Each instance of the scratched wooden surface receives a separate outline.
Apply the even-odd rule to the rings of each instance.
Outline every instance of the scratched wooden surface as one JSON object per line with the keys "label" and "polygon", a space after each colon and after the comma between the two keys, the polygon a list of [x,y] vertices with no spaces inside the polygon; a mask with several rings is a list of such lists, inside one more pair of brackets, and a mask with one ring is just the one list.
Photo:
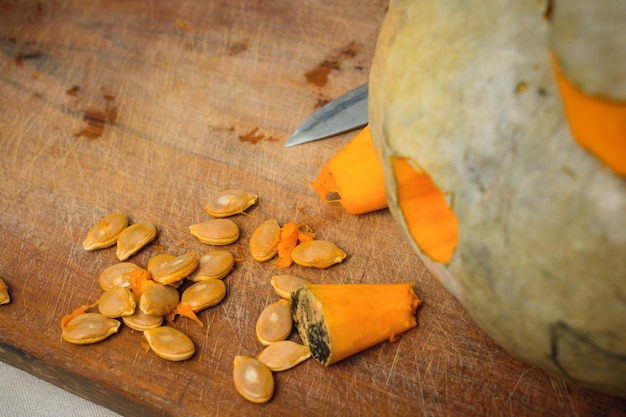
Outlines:
{"label": "scratched wooden surface", "polygon": [[[548,375],[509,356],[482,333],[460,307],[425,270],[402,239],[386,210],[358,217],[347,215],[337,206],[323,205],[308,186],[322,165],[352,134],[293,148],[283,147],[288,134],[317,107],[366,81],[378,31],[387,7],[384,0],[223,1],[0,1],[0,5],[0,275],[10,284],[13,303],[0,307],[0,359],[128,416],[229,416],[509,415],[514,416],[621,415],[626,409],[624,400],[604,396]],[[254,261],[247,253],[247,241],[256,224],[268,218],[308,223],[320,238],[334,241],[351,255],[344,263],[322,272],[293,267],[288,271],[318,282],[397,282],[415,279],[424,302],[418,313],[419,325],[396,343],[386,343],[326,369],[311,359],[290,371],[276,374],[276,394],[269,404],[255,406],[238,396],[231,381],[232,359],[239,354],[256,355],[262,348],[255,338],[254,323],[263,307],[276,299],[268,281],[273,274],[285,272]],[[208,219],[202,204],[214,191],[237,186],[260,194],[260,201],[247,215],[234,217],[243,232],[240,241],[226,248],[241,258],[226,282],[229,294],[222,304],[200,314],[204,328],[180,318],[173,324],[188,333],[198,347],[194,358],[182,363],[169,363],[144,350],[140,333],[126,328],[101,344],[79,347],[61,341],[59,319],[77,306],[95,301],[100,293],[96,277],[105,268],[117,262],[113,248],[86,253],[80,244],[91,224],[112,211],[125,212],[133,221],[150,220],[159,228],[158,239],[130,260],[143,266],[153,254],[212,250],[191,237],[187,226]]]}

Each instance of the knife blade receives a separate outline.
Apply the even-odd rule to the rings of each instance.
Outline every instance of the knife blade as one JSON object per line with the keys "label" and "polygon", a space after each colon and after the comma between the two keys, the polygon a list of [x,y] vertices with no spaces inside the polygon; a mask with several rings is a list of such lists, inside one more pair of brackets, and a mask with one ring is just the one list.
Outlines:
{"label": "knife blade", "polygon": [[368,123],[368,84],[366,83],[332,101],[318,110],[300,125],[293,133],[284,145],[288,147],[306,143],[336,135],[364,126]]}

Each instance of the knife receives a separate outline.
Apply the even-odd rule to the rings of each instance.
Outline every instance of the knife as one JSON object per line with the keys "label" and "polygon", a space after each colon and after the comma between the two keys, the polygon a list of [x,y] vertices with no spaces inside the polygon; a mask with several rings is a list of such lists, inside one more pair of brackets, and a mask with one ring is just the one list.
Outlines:
{"label": "knife", "polygon": [[366,83],[332,101],[318,110],[300,125],[293,133],[284,145],[288,147],[326,138],[364,126],[368,123],[368,84]]}

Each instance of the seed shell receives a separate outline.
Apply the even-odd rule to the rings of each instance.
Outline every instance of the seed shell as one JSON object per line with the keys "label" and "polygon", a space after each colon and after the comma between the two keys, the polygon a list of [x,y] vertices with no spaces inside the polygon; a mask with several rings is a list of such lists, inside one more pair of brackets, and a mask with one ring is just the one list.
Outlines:
{"label": "seed shell", "polygon": [[207,280],[203,281],[200,281],[185,289],[181,296],[181,303],[190,306],[194,312],[196,312],[219,304],[226,297],[226,286],[222,280]]}
{"label": "seed shell", "polygon": [[153,276],[154,280],[162,284],[172,284],[182,280],[194,271],[198,265],[198,258],[195,252],[191,252],[177,257],[161,266],[160,267]]}
{"label": "seed shell", "polygon": [[294,262],[299,265],[313,268],[324,269],[341,262],[347,257],[346,253],[332,242],[320,240],[313,240],[298,244],[293,250],[291,255]]}
{"label": "seed shell", "polygon": [[257,320],[255,329],[258,340],[266,346],[278,341],[286,339],[292,331],[293,325],[290,303],[289,300],[282,299],[267,306],[261,313]]}
{"label": "seed shell", "polygon": [[130,278],[133,271],[141,268],[131,262],[120,262],[109,267],[102,271],[98,280],[100,285],[103,290],[108,290],[117,287],[121,287],[125,288],[130,287]]}
{"label": "seed shell", "polygon": [[118,320],[112,319],[98,313],[85,313],[74,318],[66,324],[62,332],[63,339],[71,343],[81,345],[95,343],[103,340],[117,332],[121,324]]}
{"label": "seed shell", "polygon": [[163,316],[148,315],[142,312],[140,308],[136,308],[134,314],[127,316],[123,316],[122,320],[126,325],[135,330],[139,331],[143,331],[149,329],[156,328],[162,325],[163,321]]}
{"label": "seed shell", "polygon": [[95,250],[109,247],[115,244],[119,235],[128,225],[128,218],[124,214],[114,213],[105,217],[96,223],[88,232],[83,242],[83,246],[85,250]]}
{"label": "seed shell", "polygon": [[117,246],[116,255],[120,261],[124,261],[136,253],[155,238],[157,233],[156,227],[152,223],[146,222],[141,222],[129,226],[120,233],[117,239]]}
{"label": "seed shell", "polygon": [[173,255],[169,254],[159,254],[151,257],[146,265],[146,269],[150,272],[151,276],[156,276],[160,274],[162,268],[167,264],[177,258]]}
{"label": "seed shell", "polygon": [[111,318],[119,318],[119,317],[132,315],[135,311],[136,303],[133,293],[129,289],[121,287],[115,287],[105,291],[100,297],[98,303],[98,309],[101,315]]}
{"label": "seed shell", "polygon": [[286,275],[276,275],[271,278],[271,284],[277,294],[281,297],[287,299],[291,299],[291,293],[303,286],[311,283],[308,280],[294,275],[284,274]]}
{"label": "seed shell", "polygon": [[258,356],[257,359],[264,363],[271,371],[276,372],[287,370],[292,368],[309,358],[311,355],[309,348],[301,344],[288,340],[284,340],[273,343],[265,348]]}
{"label": "seed shell", "polygon": [[254,403],[266,403],[273,397],[275,383],[273,375],[271,371],[267,366],[257,359],[242,355],[235,356],[233,367],[233,378],[235,387],[239,394],[245,399]]}
{"label": "seed shell", "polygon": [[179,301],[180,297],[177,289],[171,286],[155,283],[149,286],[144,290],[139,302],[139,307],[144,314],[152,315],[163,316],[171,312],[175,308]]}
{"label": "seed shell", "polygon": [[244,212],[244,211],[255,203],[258,197],[256,194],[251,193],[238,189],[231,189],[220,192],[209,199],[205,206],[206,212],[210,215],[217,218],[223,218]]}
{"label": "seed shell", "polygon": [[278,253],[278,245],[280,241],[281,229],[278,223],[275,219],[269,219],[260,224],[251,235],[249,245],[251,255],[256,260],[260,262],[265,262],[273,258]]}
{"label": "seed shell", "polygon": [[193,281],[199,282],[197,281],[216,279],[222,279],[226,277],[234,267],[235,263],[234,256],[229,251],[212,251],[200,257],[198,264],[198,267],[189,278]]}
{"label": "seed shell", "polygon": [[193,341],[185,334],[181,331],[168,326],[161,326],[157,328],[144,330],[144,336],[152,351],[158,356],[164,359],[172,361],[182,361],[190,358],[195,352],[195,347]]}
{"label": "seed shell", "polygon": [[191,234],[203,243],[220,246],[223,245],[228,245],[237,241],[240,235],[240,230],[236,223],[229,219],[214,219],[205,222],[192,225],[190,227]]}

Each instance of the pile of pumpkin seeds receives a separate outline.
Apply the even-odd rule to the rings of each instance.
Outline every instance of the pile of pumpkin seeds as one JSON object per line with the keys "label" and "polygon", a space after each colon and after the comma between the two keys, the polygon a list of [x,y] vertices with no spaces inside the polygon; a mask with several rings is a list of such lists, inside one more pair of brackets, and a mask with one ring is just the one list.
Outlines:
{"label": "pile of pumpkin seeds", "polygon": [[[110,266],[101,272],[98,281],[103,292],[94,304],[81,306],[63,318],[61,322],[63,339],[74,344],[89,344],[101,341],[118,332],[122,322],[134,330],[142,331],[148,347],[159,357],[172,361],[181,361],[190,358],[195,352],[195,347],[191,339],[181,331],[163,324],[166,320],[172,322],[177,315],[184,315],[203,325],[196,315],[199,311],[218,305],[226,296],[227,289],[223,279],[234,269],[235,259],[232,253],[222,250],[214,250],[199,257],[194,251],[180,255],[160,254],[150,258],[145,269],[127,260],[156,238],[157,230],[153,224],[145,221],[129,225],[128,217],[120,213],[113,213],[100,220],[89,231],[83,242],[84,250],[96,250],[110,247],[117,244],[116,255],[121,262]],[[207,213],[215,218],[206,222],[190,226],[191,234],[203,243],[222,246],[236,242],[240,234],[238,226],[226,217],[241,213],[254,204],[258,196],[241,190],[226,190],[212,197],[205,206]]]}
{"label": "pile of pumpkin seeds", "polygon": [[[94,225],[83,242],[84,250],[97,250],[117,245],[116,256],[120,261],[101,272],[98,281],[104,292],[94,304],[81,306],[61,320],[63,339],[77,345],[96,343],[118,332],[122,322],[134,330],[142,331],[149,348],[159,357],[172,361],[181,361],[191,358],[195,352],[193,341],[183,332],[163,323],[174,319],[177,314],[184,315],[203,325],[194,313],[218,304],[225,298],[227,290],[223,280],[235,266],[235,259],[231,252],[216,249],[201,256],[193,252],[181,255],[159,254],[150,258],[145,269],[127,260],[154,239],[157,233],[156,227],[147,221],[129,225],[128,217],[118,212],[107,216]],[[255,403],[264,403],[272,398],[274,390],[274,373],[291,369],[311,356],[309,348],[288,338],[294,332],[290,304],[291,292],[310,282],[297,276],[286,274],[271,277],[271,284],[280,300],[268,305],[258,317],[255,328],[257,338],[264,347],[256,357],[241,355],[235,357],[233,365],[233,377],[236,390],[245,399]],[[306,225],[285,224],[282,228],[274,218],[261,223],[250,237],[250,254],[257,262],[265,262],[275,259],[276,265],[283,268],[295,263],[300,266],[323,269],[341,262],[346,258],[346,253],[332,242],[314,239],[313,231]],[[235,243],[240,237],[239,226],[227,217],[242,213],[257,202],[258,195],[232,188],[216,194],[205,205],[205,210],[213,219],[189,226],[191,234],[204,244],[219,246]],[[297,234],[290,236],[284,236],[288,227]],[[286,239],[292,240],[285,248]],[[88,312],[97,307],[98,312]],[[2,299],[0,284],[0,304]]]}

